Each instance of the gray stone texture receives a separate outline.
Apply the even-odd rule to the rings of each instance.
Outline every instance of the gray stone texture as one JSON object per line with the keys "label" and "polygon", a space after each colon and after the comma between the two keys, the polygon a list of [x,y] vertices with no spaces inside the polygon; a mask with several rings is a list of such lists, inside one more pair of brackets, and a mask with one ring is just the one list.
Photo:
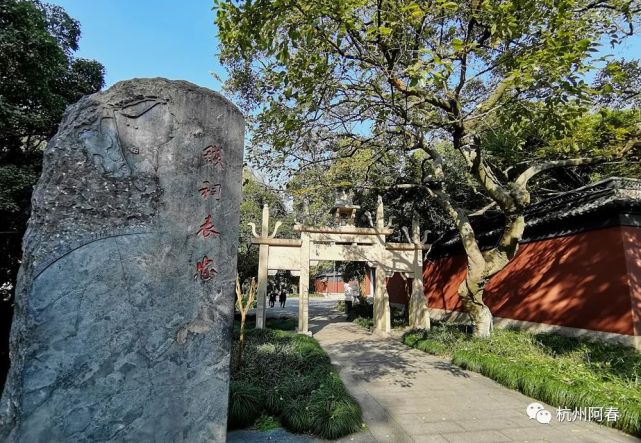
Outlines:
{"label": "gray stone texture", "polygon": [[42,175],[34,191],[31,217],[23,243],[23,259],[17,287],[15,316],[11,334],[11,369],[0,404],[0,439],[12,442],[89,441],[225,441],[230,350],[236,268],[244,125],[242,114],[219,94],[186,82],[161,79],[136,79],[116,84],[107,91],[85,97],[68,109],[59,130],[46,147]]}

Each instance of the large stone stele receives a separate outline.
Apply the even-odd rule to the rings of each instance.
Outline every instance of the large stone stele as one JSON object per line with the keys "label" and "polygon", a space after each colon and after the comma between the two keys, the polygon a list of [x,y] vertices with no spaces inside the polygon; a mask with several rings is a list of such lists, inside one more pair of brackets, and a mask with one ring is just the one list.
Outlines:
{"label": "large stone stele", "polygon": [[225,441],[238,232],[244,125],[243,115],[221,95],[186,82],[161,79],[136,79],[116,84],[108,90],[84,98],[68,109],[59,130],[46,147],[42,175],[33,194],[31,217],[23,244],[24,254],[17,287],[15,315],[11,333],[11,367],[0,410],[0,441],[18,442],[155,441]]}

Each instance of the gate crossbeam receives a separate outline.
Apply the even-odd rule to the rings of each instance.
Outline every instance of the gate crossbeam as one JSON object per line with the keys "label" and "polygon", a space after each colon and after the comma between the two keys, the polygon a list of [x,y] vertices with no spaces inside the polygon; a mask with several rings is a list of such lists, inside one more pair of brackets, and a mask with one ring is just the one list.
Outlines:
{"label": "gate crossbeam", "polygon": [[[384,209],[380,196],[376,213],[376,226],[370,228],[356,227],[352,225],[332,227],[316,227],[297,224],[293,229],[301,234],[300,239],[282,239],[274,238],[281,222],[277,223],[272,235],[268,235],[269,221],[269,209],[266,204],[263,208],[263,215],[261,235],[256,234],[255,226],[251,223],[254,235],[251,243],[260,245],[258,279],[256,328],[265,327],[266,314],[265,310],[267,281],[267,277],[270,271],[288,270],[300,276],[299,289],[299,313],[298,332],[308,334],[308,302],[309,270],[310,262],[327,261],[357,261],[366,262],[375,269],[374,320],[375,331],[386,334],[391,331],[391,319],[388,294],[386,288],[386,275],[398,272],[414,277],[410,302],[410,325],[414,327],[429,328],[430,322],[423,291],[422,271],[424,251],[429,251],[430,247],[420,237],[418,223],[414,220],[410,243],[386,243],[386,236],[393,234],[393,229],[385,225],[383,219]],[[341,211],[353,210],[354,206],[337,208],[337,215]],[[354,219],[352,211],[350,220]]]}

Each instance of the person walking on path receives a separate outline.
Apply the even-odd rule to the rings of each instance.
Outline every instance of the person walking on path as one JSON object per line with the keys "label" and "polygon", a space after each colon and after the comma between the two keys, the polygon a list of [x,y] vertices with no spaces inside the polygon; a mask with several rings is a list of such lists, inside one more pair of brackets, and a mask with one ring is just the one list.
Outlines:
{"label": "person walking on path", "polygon": [[279,296],[279,301],[281,308],[284,308],[286,303],[287,293],[286,289],[285,288],[281,288]]}
{"label": "person walking on path", "polygon": [[276,294],[273,290],[269,295],[269,305],[272,309],[275,305],[276,297]]}
{"label": "person walking on path", "polygon": [[351,286],[348,282],[344,282],[344,297],[346,308],[346,313],[348,314],[351,312],[353,303]]}

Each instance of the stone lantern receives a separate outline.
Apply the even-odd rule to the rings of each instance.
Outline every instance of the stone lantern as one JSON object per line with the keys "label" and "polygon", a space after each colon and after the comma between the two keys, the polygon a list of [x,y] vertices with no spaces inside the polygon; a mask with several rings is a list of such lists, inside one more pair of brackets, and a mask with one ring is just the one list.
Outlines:
{"label": "stone lantern", "polygon": [[361,207],[357,205],[353,205],[353,199],[351,193],[349,193],[344,189],[342,189],[336,199],[335,204],[331,211],[334,215],[334,222],[336,226],[355,226],[356,211]]}

